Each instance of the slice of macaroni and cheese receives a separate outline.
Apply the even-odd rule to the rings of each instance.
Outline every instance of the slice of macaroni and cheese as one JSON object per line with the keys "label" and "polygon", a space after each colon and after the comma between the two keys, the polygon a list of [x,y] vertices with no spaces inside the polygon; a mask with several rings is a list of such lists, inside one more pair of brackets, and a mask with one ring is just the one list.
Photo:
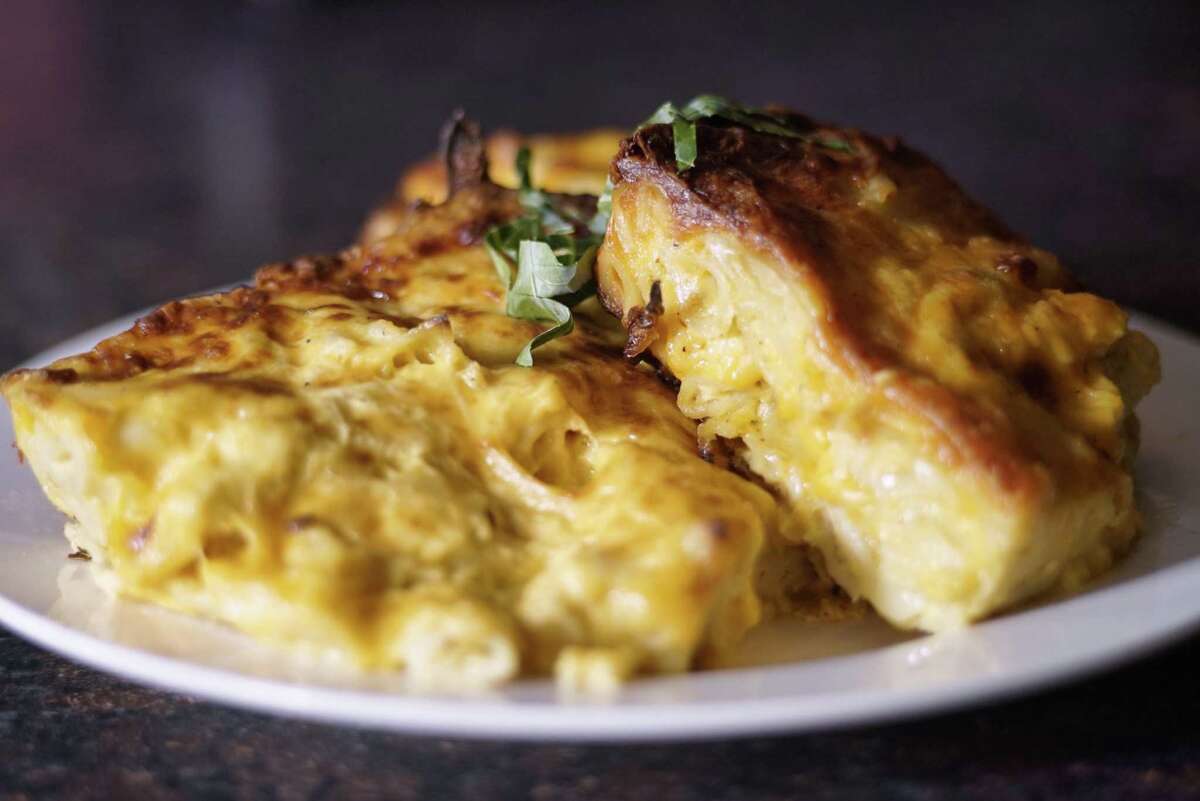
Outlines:
{"label": "slice of macaroni and cheese", "polygon": [[899,626],[933,630],[956,627],[1054,587],[1072,587],[1106,568],[1133,540],[1139,526],[1130,467],[1138,439],[1133,407],[1158,379],[1158,353],[1148,338],[1127,328],[1127,315],[1112,302],[1078,290],[1054,256],[1027,243],[971,199],[931,161],[898,141],[817,124],[796,114],[731,110],[704,97],[680,114],[663,112],[625,141],[612,166],[612,217],[597,265],[601,298],[628,328],[628,355],[651,354],[681,383],[677,402],[706,438],[734,440],[751,469],[784,494],[805,520],[804,537],[820,550],[835,581]]}

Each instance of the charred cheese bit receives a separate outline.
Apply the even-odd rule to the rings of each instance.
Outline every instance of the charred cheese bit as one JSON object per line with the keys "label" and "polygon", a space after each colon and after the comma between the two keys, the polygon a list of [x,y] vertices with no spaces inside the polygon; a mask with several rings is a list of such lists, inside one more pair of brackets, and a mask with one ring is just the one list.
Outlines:
{"label": "charred cheese bit", "polygon": [[[633,672],[680,672],[734,642],[761,618],[757,563],[765,540],[778,540],[776,503],[763,489],[698,457],[695,426],[675,408],[673,395],[650,370],[632,367],[621,356],[622,331],[592,300],[575,332],[540,349],[536,368],[516,367],[513,356],[539,327],[504,315],[503,290],[478,239],[490,224],[515,212],[511,193],[484,184],[398,221],[395,234],[332,257],[274,265],[260,271],[253,286],[168,304],[84,354],[3,377],[0,389],[12,407],[18,442],[50,499],[76,522],[67,532],[120,594],[230,623],[258,637],[342,655],[372,669],[406,669],[415,685],[461,690],[559,670],[565,686],[606,686]],[[779,554],[797,564],[792,591],[816,576],[802,547]]]}
{"label": "charred cheese bit", "polygon": [[[1139,527],[1130,466],[1136,447],[1135,404],[1158,379],[1158,352],[1145,336],[1127,329],[1125,313],[1109,301],[1076,290],[1053,255],[1027,245],[968,197],[934,164],[903,145],[790,117],[797,130],[815,135],[794,139],[758,133],[734,125],[698,124],[698,161],[681,175],[674,161],[670,127],[648,126],[624,142],[614,165],[613,214],[598,266],[601,298],[629,329],[629,352],[648,349],[680,383],[678,403],[700,426],[702,436],[740,441],[747,465],[786,495],[808,523],[802,535],[820,550],[835,581],[899,626],[938,631],[963,625],[1057,585],[1074,586],[1108,567],[1129,546]],[[820,146],[821,137],[847,142],[849,153]]]}

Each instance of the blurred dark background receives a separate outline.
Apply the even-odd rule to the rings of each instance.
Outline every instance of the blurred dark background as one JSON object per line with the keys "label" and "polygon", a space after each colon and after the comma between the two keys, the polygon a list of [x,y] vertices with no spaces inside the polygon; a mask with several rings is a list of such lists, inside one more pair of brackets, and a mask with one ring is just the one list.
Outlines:
{"label": "blurred dark background", "polygon": [[[0,5],[0,370],[71,334],[156,301],[247,277],[262,262],[341,247],[353,237],[368,208],[386,196],[402,167],[432,150],[441,120],[459,104],[490,126],[555,131],[636,122],[662,101],[714,90],[751,103],[782,102],[830,120],[901,135],[938,158],[963,184],[1036,242],[1058,252],[1090,286],[1200,332],[1200,3],[747,3],[723,6],[697,1],[597,5],[485,3],[433,7],[375,3],[125,3],[76,0],[7,0]],[[138,688],[65,663],[0,632],[0,798],[262,799],[387,797],[729,799],[1200,798],[1200,760],[1195,729],[1200,638],[1109,676],[1004,706],[902,725],[796,738],[679,747],[593,748],[481,744],[406,738],[269,719]]]}
{"label": "blurred dark background", "polygon": [[412,5],[372,3],[92,3],[79,0],[20,0],[4,4],[0,46],[0,368],[71,334],[152,302],[245,277],[261,262],[346,245],[370,206],[385,197],[402,167],[432,150],[442,118],[459,104],[490,127],[561,130],[637,122],[662,100],[713,90],[751,103],[782,102],[827,119],[903,136],[941,161],[962,183],[1037,243],[1056,251],[1096,290],[1191,328],[1200,328],[1193,306],[1200,292],[1200,3],[1005,3],[748,3],[722,6],[703,2]]}

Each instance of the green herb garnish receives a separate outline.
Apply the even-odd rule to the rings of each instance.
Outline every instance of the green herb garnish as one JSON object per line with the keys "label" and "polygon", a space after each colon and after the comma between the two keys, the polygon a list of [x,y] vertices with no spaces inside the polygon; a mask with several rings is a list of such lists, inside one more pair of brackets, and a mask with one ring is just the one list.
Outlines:
{"label": "green herb garnish", "polygon": [[[507,290],[506,314],[514,318],[553,324],[526,343],[515,360],[519,366],[532,366],[534,349],[573,330],[572,308],[595,293],[594,262],[611,214],[612,183],[610,178],[597,202],[596,213],[584,220],[570,206],[555,202],[554,197],[533,187],[530,176],[530,149],[521,147],[516,157],[516,171],[519,179],[518,200],[524,212],[519,218],[490,229],[483,240],[499,277]],[[783,117],[764,110],[736,105],[716,95],[699,95],[680,108],[667,101],[638,129],[654,124],[671,124],[677,169],[682,172],[694,166],[698,152],[696,122],[706,119],[720,119],[764,133],[805,140],[828,149],[853,153],[853,147],[844,140],[798,131]]]}
{"label": "green herb garnish", "polygon": [[749,128],[758,132],[805,140],[828,149],[851,153],[853,149],[849,143],[843,140],[801,132],[790,126],[786,118],[764,110],[736,105],[716,95],[699,95],[680,108],[670,102],[664,103],[639,128],[654,124],[671,124],[677,169],[682,172],[694,166],[697,153],[696,121],[707,119],[720,119]]}
{"label": "green herb garnish", "polygon": [[[594,216],[584,220],[571,208],[557,203],[548,195],[533,187],[530,177],[530,151],[521,147],[516,158],[516,170],[519,178],[518,199],[524,211],[522,216],[488,231],[484,242],[499,277],[507,290],[506,314],[514,318],[554,324],[525,344],[516,359],[518,366],[532,366],[534,349],[573,330],[572,308],[595,293],[596,284],[592,274],[596,253],[606,228],[611,206],[611,187],[607,187]],[[587,234],[577,233],[582,228]]]}

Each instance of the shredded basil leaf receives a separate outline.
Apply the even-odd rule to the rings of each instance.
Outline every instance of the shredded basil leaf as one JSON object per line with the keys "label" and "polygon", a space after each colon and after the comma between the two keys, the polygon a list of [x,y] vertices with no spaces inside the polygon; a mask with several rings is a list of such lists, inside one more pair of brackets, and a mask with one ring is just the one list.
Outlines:
{"label": "shredded basil leaf", "polygon": [[827,149],[850,153],[854,152],[852,145],[848,142],[838,139],[831,139],[832,138],[817,138],[812,140],[818,145]]}
{"label": "shredded basil leaf", "polygon": [[592,234],[602,239],[605,234],[611,213],[613,185],[611,176],[606,179],[604,188],[597,201],[597,210],[588,227]]}
{"label": "shredded basil leaf", "polygon": [[[514,318],[554,324],[533,338],[522,349],[515,360],[519,366],[533,366],[533,349],[573,331],[572,307],[595,294],[596,288],[593,271],[596,254],[611,212],[611,180],[598,202],[597,211],[590,219],[582,219],[569,207],[557,205],[550,196],[533,187],[530,175],[530,151],[523,147],[517,153],[518,200],[525,213],[520,217],[490,229],[485,236],[484,243],[499,278],[506,288],[506,314]],[[587,234],[577,235],[578,228],[588,230]]]}
{"label": "shredded basil leaf", "polygon": [[678,169],[682,171],[690,168],[694,165],[697,154],[697,135],[695,122],[680,117],[675,119],[672,124],[675,157]]}
{"label": "shredded basil leaf", "polygon": [[809,141],[821,147],[853,154],[853,146],[846,141],[825,136],[820,137],[800,132],[789,126],[786,119],[761,109],[736,105],[725,99],[715,95],[698,95],[681,108],[668,101],[659,107],[639,128],[655,124],[671,124],[674,143],[674,152],[677,168],[681,173],[694,166],[697,155],[696,122],[703,119],[721,119],[764,133]]}
{"label": "shredded basil leaf", "polygon": [[669,101],[660,106],[656,111],[639,126],[639,128],[655,124],[670,124],[681,114],[674,104]]}

